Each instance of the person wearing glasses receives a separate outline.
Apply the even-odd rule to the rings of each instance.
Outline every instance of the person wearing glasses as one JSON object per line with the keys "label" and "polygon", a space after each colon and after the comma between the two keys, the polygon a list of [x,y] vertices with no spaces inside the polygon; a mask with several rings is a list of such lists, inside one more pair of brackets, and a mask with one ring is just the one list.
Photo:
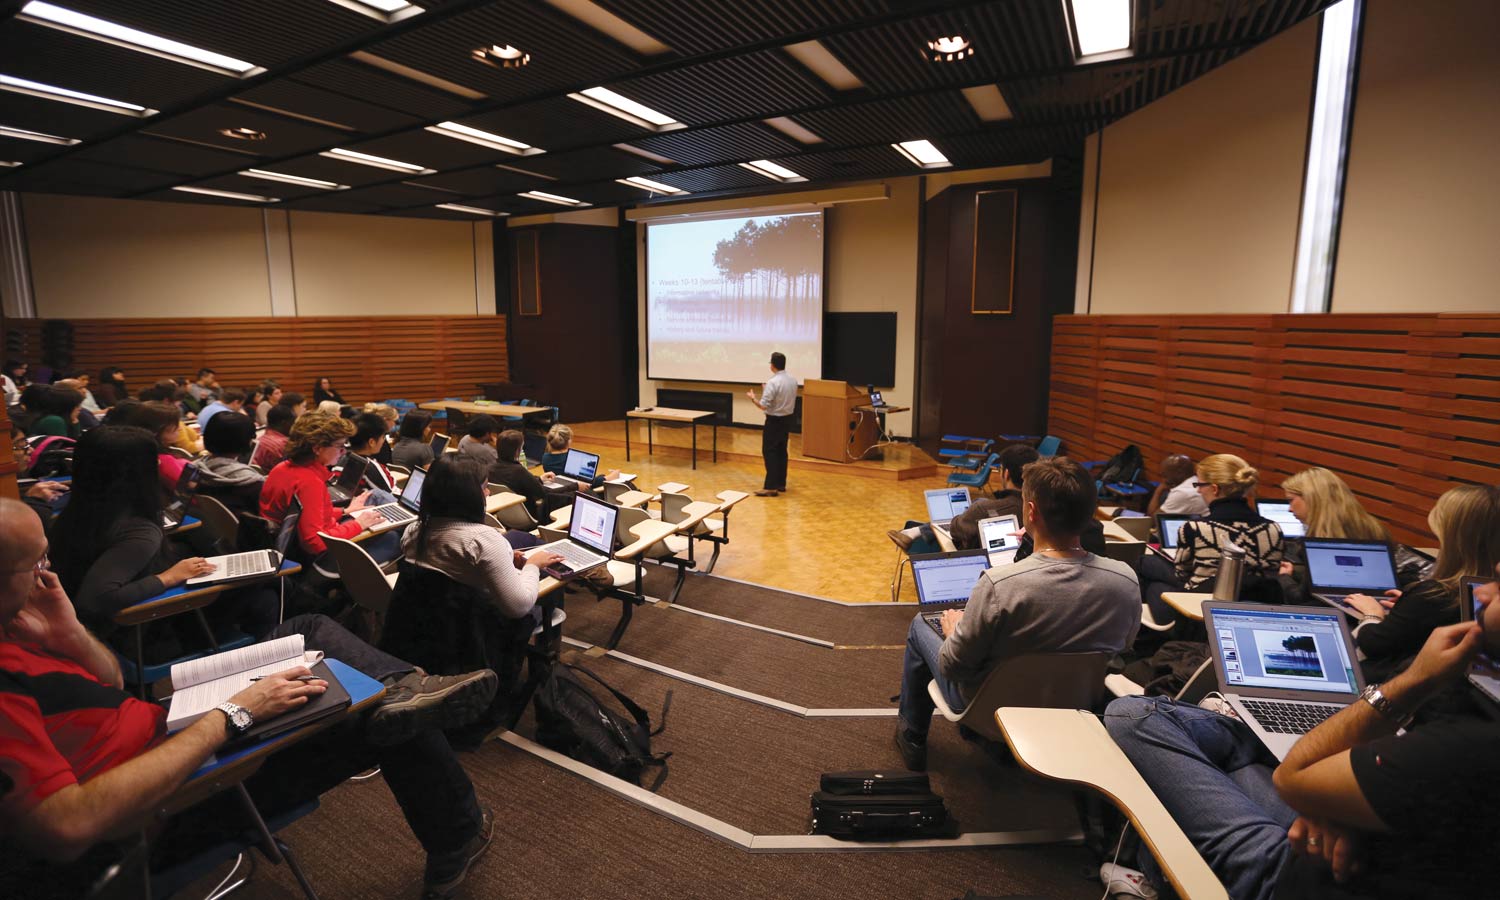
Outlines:
{"label": "person wearing glasses", "polygon": [[[314,565],[325,571],[336,571],[336,566],[326,558],[327,546],[319,533],[349,540],[384,521],[379,514],[367,509],[395,501],[389,493],[369,490],[356,496],[343,511],[335,507],[327,484],[332,466],[338,463],[348,449],[355,427],[353,423],[338,416],[315,412],[304,415],[293,424],[286,446],[286,459],[271,469],[261,490],[260,514],[277,527],[293,509],[293,500],[300,502],[301,515],[296,528],[299,544]],[[361,542],[361,547],[378,563],[383,565],[395,559],[400,551],[399,528]]]}
{"label": "person wearing glasses", "polygon": [[1283,560],[1283,537],[1278,524],[1257,514],[1252,504],[1259,473],[1244,460],[1234,454],[1217,454],[1204,458],[1197,466],[1194,487],[1208,506],[1208,516],[1183,523],[1174,566],[1154,554],[1142,559],[1139,573],[1143,599],[1157,622],[1174,622],[1177,613],[1161,599],[1163,593],[1175,591],[1211,591],[1218,572],[1222,546],[1231,542],[1246,550],[1244,578],[1275,578]]}

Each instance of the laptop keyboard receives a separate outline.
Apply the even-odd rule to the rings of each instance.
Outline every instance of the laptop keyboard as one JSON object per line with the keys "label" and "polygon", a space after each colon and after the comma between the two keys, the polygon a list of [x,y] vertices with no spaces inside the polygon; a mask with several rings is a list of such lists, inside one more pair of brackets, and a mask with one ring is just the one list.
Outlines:
{"label": "laptop keyboard", "polygon": [[944,637],[944,633],[941,624],[942,613],[927,613],[922,615],[923,621],[937,633],[940,637]]}
{"label": "laptop keyboard", "polygon": [[417,517],[409,511],[398,505],[392,506],[375,507],[373,511],[379,513],[386,522],[398,524],[415,520]]}
{"label": "laptop keyboard", "polygon": [[1303,703],[1289,703],[1239,698],[1241,702],[1267,732],[1286,734],[1304,734],[1340,710],[1343,706]]}
{"label": "laptop keyboard", "polygon": [[266,571],[271,565],[268,551],[254,551],[227,556],[221,559],[215,575],[222,578],[235,578]]}
{"label": "laptop keyboard", "polygon": [[569,568],[575,570],[593,565],[603,558],[601,554],[584,548],[569,541],[560,541],[544,548],[560,556]]}

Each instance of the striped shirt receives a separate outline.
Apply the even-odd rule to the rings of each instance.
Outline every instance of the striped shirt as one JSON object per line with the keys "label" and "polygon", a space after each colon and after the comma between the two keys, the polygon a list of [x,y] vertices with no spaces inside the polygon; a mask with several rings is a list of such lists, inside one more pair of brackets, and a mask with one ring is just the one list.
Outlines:
{"label": "striped shirt", "polygon": [[1254,512],[1243,498],[1213,500],[1208,518],[1186,521],[1182,526],[1175,571],[1185,590],[1194,591],[1211,583],[1217,576],[1222,546],[1231,542],[1246,550],[1244,575],[1276,576],[1283,558],[1283,537],[1278,525]]}

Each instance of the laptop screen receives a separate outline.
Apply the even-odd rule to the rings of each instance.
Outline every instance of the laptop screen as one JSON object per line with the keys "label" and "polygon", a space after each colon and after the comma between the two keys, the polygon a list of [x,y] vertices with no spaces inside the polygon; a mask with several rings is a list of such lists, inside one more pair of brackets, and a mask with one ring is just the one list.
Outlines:
{"label": "laptop screen", "polygon": [[435,458],[441,458],[442,454],[445,452],[449,442],[449,436],[438,434],[431,439],[430,446]]}
{"label": "laptop screen", "polygon": [[882,392],[875,390],[870,390],[869,393],[870,404],[873,406],[879,406],[883,405]]}
{"label": "laptop screen", "polygon": [[184,466],[174,490],[176,499],[185,502],[190,502],[198,487],[200,472],[199,466],[194,463],[188,463]]}
{"label": "laptop screen", "polygon": [[946,523],[965,511],[972,504],[967,487],[935,489],[925,491],[929,522]]}
{"label": "laptop screen", "polygon": [[1354,695],[1361,689],[1348,652],[1342,613],[1331,610],[1325,613],[1311,608],[1292,608],[1282,611],[1212,608],[1212,629],[1224,674],[1226,694],[1245,688],[1287,690]]}
{"label": "laptop screen", "polygon": [[336,483],[341,487],[347,490],[351,490],[357,486],[362,478],[368,462],[366,458],[349,452],[344,459],[342,469]]}
{"label": "laptop screen", "polygon": [[1179,537],[1183,523],[1194,520],[1195,516],[1179,516],[1159,514],[1157,518],[1158,528],[1161,538],[1161,547],[1165,550],[1174,550],[1178,547]]}
{"label": "laptop screen", "polygon": [[1310,581],[1315,588],[1378,594],[1398,587],[1389,545],[1382,542],[1352,541],[1307,538],[1304,542]]}
{"label": "laptop screen", "polygon": [[569,449],[564,463],[563,474],[577,480],[590,482],[596,477],[599,460],[599,455],[574,449]]}
{"label": "laptop screen", "polygon": [[[1468,682],[1491,701],[1500,705],[1500,660],[1485,652],[1482,645],[1481,650],[1471,664],[1467,675]],[[1479,621],[1483,626],[1482,607],[1475,592],[1479,586],[1487,583],[1492,579],[1473,577],[1466,577],[1460,585],[1460,621]]]}
{"label": "laptop screen", "polygon": [[982,549],[948,554],[919,555],[911,558],[913,576],[917,586],[919,606],[945,605],[967,600],[984,571],[988,568],[988,556]]}
{"label": "laptop screen", "polygon": [[583,494],[575,495],[568,535],[574,540],[607,555],[612,552],[618,509],[612,505],[596,500]]}
{"label": "laptop screen", "polygon": [[422,490],[427,472],[425,469],[417,468],[412,470],[401,492],[400,499],[402,503],[414,512],[420,512]]}
{"label": "laptop screen", "polygon": [[1019,526],[1017,517],[1013,515],[986,518],[979,523],[980,545],[989,555],[1016,550],[1020,547],[1020,538],[1016,536]]}
{"label": "laptop screen", "polygon": [[1257,510],[1260,515],[1276,523],[1285,537],[1292,538],[1301,538],[1305,536],[1305,526],[1296,516],[1292,514],[1289,501],[1258,500],[1256,506]]}

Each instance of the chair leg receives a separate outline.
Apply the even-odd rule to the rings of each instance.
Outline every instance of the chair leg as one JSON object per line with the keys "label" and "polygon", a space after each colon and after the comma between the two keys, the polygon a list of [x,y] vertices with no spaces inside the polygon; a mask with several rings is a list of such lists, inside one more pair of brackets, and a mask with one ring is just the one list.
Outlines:
{"label": "chair leg", "polygon": [[269,829],[245,786],[242,782],[234,787],[246,813],[252,821],[261,839],[259,846],[262,851],[273,864],[285,862],[293,873],[308,900],[319,900],[318,896],[303,872],[290,847],[276,837]]}
{"label": "chair leg", "polygon": [[279,839],[273,837],[274,842],[293,873],[308,900],[320,900],[319,896],[306,877],[291,847]]}
{"label": "chair leg", "polygon": [[703,571],[704,574],[711,574],[718,559],[722,548],[722,543],[716,540],[712,542],[714,546],[711,557],[707,565]]}
{"label": "chair leg", "polygon": [[254,855],[249,853],[240,853],[237,857],[233,866],[221,881],[203,900],[219,900],[230,895],[249,882],[253,876],[255,869]]}
{"label": "chair leg", "polygon": [[898,548],[898,553],[895,570],[892,578],[891,585],[890,602],[899,602],[900,590],[903,582],[904,570],[904,566],[908,564],[909,558],[906,553]]}

